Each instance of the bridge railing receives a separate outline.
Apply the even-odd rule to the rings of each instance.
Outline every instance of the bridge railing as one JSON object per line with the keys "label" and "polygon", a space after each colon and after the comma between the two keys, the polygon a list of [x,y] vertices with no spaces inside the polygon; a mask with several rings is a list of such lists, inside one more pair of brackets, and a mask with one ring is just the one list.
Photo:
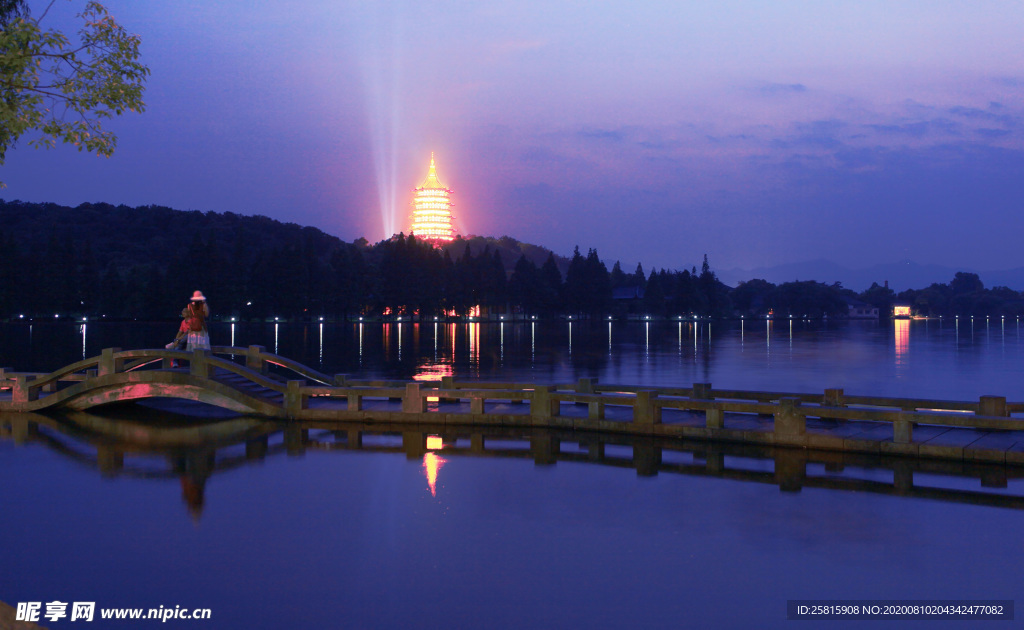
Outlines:
{"label": "bridge railing", "polygon": [[[469,402],[469,417],[486,416],[489,403],[522,401],[531,404],[526,422],[535,423],[534,418],[553,425],[576,423],[579,418],[571,415],[560,421],[563,402],[588,406],[587,419],[606,429],[611,425],[653,428],[661,424],[664,409],[704,413],[703,430],[726,430],[725,413],[772,417],[771,441],[778,443],[800,443],[807,434],[807,419],[858,420],[892,425],[892,441],[896,444],[912,443],[914,426],[922,425],[1002,430],[1024,430],[1024,419],[1010,416],[1016,405],[999,396],[982,396],[977,402],[857,396],[845,396],[842,389],[827,389],[821,394],[727,390],[713,390],[709,383],[696,383],[690,388],[644,388],[636,386],[610,385],[598,386],[593,379],[581,379],[575,386],[530,384],[456,382],[446,376],[440,381],[405,382],[404,390],[390,383],[388,387],[363,385],[368,381],[353,381],[337,375],[344,385],[333,387],[306,387],[297,382],[288,384],[293,388],[289,417],[303,417],[310,396],[344,397],[348,399],[347,411],[362,412],[364,398],[401,398],[403,414],[430,414],[429,400]],[[604,423],[606,405],[631,408],[631,422]]]}
{"label": "bridge railing", "polygon": [[0,369],[3,376],[2,387],[11,389],[13,403],[22,403],[37,400],[41,392],[54,392],[61,382],[79,382],[106,370],[120,369],[123,363],[120,359],[116,360],[112,356],[121,349],[112,348],[104,350],[101,355],[81,360],[50,373],[12,372],[6,368]]}
{"label": "bridge railing", "polygon": [[270,366],[277,366],[301,376],[306,379],[328,385],[335,384],[335,378],[322,373],[291,359],[266,351],[265,347],[260,345],[251,345],[245,348],[226,346],[214,346],[211,350],[212,354],[229,355],[233,357],[239,356],[244,357],[246,367],[260,373],[267,374]]}
{"label": "bridge railing", "polygon": [[[397,422],[421,422],[441,408],[428,405],[432,401],[469,403],[469,412],[447,408],[442,412],[455,420],[490,422],[490,416],[518,415],[509,422],[590,427],[658,433],[666,409],[704,414],[701,429],[710,433],[728,429],[725,414],[771,417],[774,424],[757,435],[770,434],[774,443],[805,443],[808,418],[875,422],[890,425],[894,444],[912,444],[915,426],[928,425],[996,430],[1024,430],[1024,418],[1012,416],[1024,406],[1000,396],[981,396],[976,402],[846,395],[843,389],[831,388],[819,393],[751,391],[713,389],[710,383],[695,383],[688,387],[649,387],[599,383],[594,379],[584,378],[569,384],[463,382],[447,376],[438,381],[355,380],[344,374],[329,376],[253,345],[247,348],[215,347],[212,352],[196,351],[104,349],[99,356],[83,360],[49,374],[25,374],[0,370],[0,382],[8,384],[14,403],[38,400],[40,392],[52,391],[63,381],[77,381],[146,368],[159,362],[163,366],[176,359],[188,362],[191,375],[208,378],[215,367],[238,375],[282,397],[281,414],[296,419],[314,417],[319,412],[309,404],[312,397],[346,398],[346,407],[323,412],[342,419],[365,411],[364,399],[381,398],[401,401],[401,412],[381,411]],[[496,414],[495,402],[529,403],[529,413]],[[629,408],[629,420],[606,421],[605,412],[608,407]],[[585,405],[589,409],[585,418],[563,414],[563,404]],[[273,365],[303,378],[283,381],[268,371]],[[234,360],[243,356],[244,364]]]}

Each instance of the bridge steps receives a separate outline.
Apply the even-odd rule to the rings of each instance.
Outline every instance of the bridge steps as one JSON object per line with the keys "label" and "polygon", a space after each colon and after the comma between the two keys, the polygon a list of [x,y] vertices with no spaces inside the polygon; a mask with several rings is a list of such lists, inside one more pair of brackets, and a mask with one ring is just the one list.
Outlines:
{"label": "bridge steps", "polygon": [[241,375],[221,369],[216,369],[211,374],[212,379],[230,386],[242,392],[272,404],[279,405],[283,404],[284,395],[255,383]]}

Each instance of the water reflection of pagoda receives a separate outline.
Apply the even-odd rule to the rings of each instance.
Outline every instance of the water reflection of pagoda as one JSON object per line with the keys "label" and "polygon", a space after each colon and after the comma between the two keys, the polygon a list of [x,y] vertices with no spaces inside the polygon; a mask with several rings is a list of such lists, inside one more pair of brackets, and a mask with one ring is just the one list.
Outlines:
{"label": "water reflection of pagoda", "polygon": [[452,241],[454,237],[454,233],[450,209],[452,204],[450,198],[453,191],[442,185],[437,178],[434,157],[432,152],[428,174],[420,187],[414,190],[415,196],[413,202],[413,221],[411,233],[420,239],[432,241],[436,243]]}

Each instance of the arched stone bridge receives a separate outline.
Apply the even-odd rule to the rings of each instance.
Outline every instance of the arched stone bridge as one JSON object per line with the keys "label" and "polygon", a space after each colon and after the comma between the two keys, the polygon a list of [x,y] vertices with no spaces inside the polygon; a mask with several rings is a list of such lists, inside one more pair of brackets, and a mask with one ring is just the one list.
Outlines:
{"label": "arched stone bridge", "polygon": [[[9,368],[0,368],[0,387],[9,388],[9,396],[0,397],[0,411],[31,412],[53,409],[83,410],[109,403],[159,397],[198,401],[241,413],[275,417],[288,417],[289,390],[312,384],[334,385],[334,379],[287,358],[266,352],[261,345],[247,348],[215,347],[210,351],[185,352],[176,350],[148,349],[123,351],[118,348],[104,349],[100,355],[80,361],[48,374],[13,373]],[[288,381],[268,372],[272,364],[296,376],[298,380]],[[232,359],[237,356],[244,357],[244,364]]]}

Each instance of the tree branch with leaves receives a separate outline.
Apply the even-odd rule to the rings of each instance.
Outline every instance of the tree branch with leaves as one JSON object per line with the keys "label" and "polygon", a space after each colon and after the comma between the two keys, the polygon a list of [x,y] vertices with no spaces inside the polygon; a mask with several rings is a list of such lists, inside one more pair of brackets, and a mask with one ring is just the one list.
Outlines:
{"label": "tree branch with leaves", "polygon": [[88,152],[107,157],[113,155],[118,136],[103,127],[104,122],[125,112],[144,112],[144,83],[151,70],[139,61],[140,38],[127,32],[100,3],[90,0],[77,18],[83,22],[75,41],[55,29],[46,29],[41,25],[53,1],[38,19],[31,17],[23,0],[1,0],[0,5],[0,165],[4,165],[7,150],[25,134],[35,131],[39,134],[28,140],[31,147],[53,148],[60,141]]}

